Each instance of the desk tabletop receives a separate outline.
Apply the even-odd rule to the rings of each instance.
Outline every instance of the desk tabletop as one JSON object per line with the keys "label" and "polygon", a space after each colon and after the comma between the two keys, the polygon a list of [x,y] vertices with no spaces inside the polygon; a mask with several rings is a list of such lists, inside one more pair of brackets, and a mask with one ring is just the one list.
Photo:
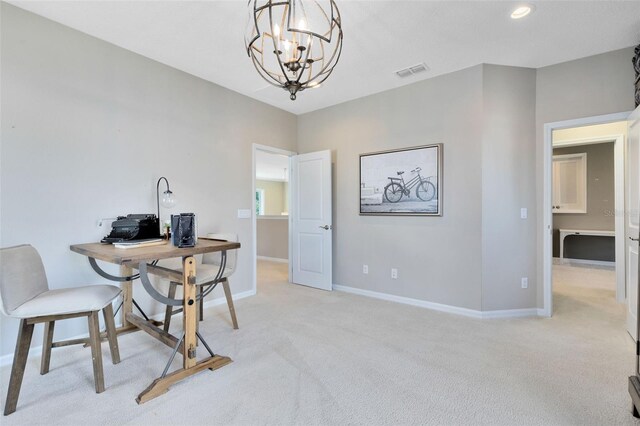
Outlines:
{"label": "desk tabletop", "polygon": [[137,263],[155,260],[196,255],[201,254],[241,248],[240,242],[231,242],[209,239],[202,237],[198,237],[198,241],[195,247],[181,248],[175,247],[169,241],[164,245],[122,249],[114,247],[112,244],[92,243],[70,245],[70,250],[83,255],[104,261],[117,264]]}

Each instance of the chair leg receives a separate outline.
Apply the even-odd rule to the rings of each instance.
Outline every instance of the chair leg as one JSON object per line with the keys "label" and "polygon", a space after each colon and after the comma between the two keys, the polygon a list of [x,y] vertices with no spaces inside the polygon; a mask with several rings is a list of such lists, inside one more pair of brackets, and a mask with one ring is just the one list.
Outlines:
{"label": "chair leg", "polygon": [[5,406],[4,414],[5,416],[15,412],[19,395],[22,382],[30,345],[34,328],[34,324],[28,324],[26,319],[22,319],[15,350],[8,391]]}
{"label": "chair leg", "polygon": [[113,311],[113,307],[110,302],[103,310],[103,314],[105,322],[107,338],[108,339],[112,362],[114,365],[120,363],[120,357],[117,339],[117,335],[116,331]]}
{"label": "chair leg", "polygon": [[47,374],[49,372],[50,362],[54,331],[55,321],[51,321],[44,324],[44,329],[42,350],[40,374],[43,375]]}
{"label": "chair leg", "polygon": [[229,285],[228,279],[224,278],[222,282],[223,287],[225,295],[229,309],[234,329],[239,329],[237,320],[233,301]]}
{"label": "chair leg", "polygon": [[[165,315],[163,329],[168,332],[171,320],[171,317],[173,313],[172,310],[173,310],[172,306],[168,305],[166,306]],[[174,298],[178,284],[174,282],[170,282],[169,290],[168,293],[168,297],[170,298]]]}
{"label": "chair leg", "polygon": [[89,338],[91,347],[93,366],[94,377],[96,393],[100,393],[104,391],[104,379],[102,359],[101,348],[101,340],[100,335],[98,311],[94,311],[88,316],[89,334]]}

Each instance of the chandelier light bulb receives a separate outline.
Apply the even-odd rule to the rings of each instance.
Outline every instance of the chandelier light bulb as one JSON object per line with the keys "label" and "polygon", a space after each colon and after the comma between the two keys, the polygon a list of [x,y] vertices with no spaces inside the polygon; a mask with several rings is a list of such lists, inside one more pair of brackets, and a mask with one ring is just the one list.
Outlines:
{"label": "chandelier light bulb", "polygon": [[274,86],[283,88],[289,92],[291,100],[295,100],[297,93],[309,88],[317,87],[329,77],[338,62],[342,49],[343,34],[340,13],[334,0],[319,1],[315,0],[248,0],[249,18],[247,32],[245,36],[245,44],[247,53],[261,77]]}

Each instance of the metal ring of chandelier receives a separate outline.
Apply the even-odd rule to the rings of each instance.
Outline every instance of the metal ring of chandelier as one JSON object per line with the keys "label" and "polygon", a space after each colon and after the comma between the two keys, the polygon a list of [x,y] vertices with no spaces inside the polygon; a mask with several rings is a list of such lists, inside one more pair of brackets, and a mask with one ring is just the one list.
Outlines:
{"label": "metal ring of chandelier", "polygon": [[259,74],[272,85],[283,88],[289,92],[291,100],[295,100],[297,93],[309,88],[317,87],[329,77],[340,58],[343,35],[340,14],[334,0],[249,0],[248,7],[250,16],[245,41],[247,52]]}

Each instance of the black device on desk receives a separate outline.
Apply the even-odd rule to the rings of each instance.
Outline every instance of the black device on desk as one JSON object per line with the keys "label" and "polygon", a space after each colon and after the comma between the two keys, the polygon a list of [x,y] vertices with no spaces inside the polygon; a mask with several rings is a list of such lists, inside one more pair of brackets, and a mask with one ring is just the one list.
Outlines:
{"label": "black device on desk", "polygon": [[181,213],[180,215],[171,215],[173,245],[180,248],[187,247],[194,247],[197,242],[197,227],[195,213]]}
{"label": "black device on desk", "polygon": [[129,214],[125,216],[118,216],[116,221],[112,222],[112,231],[100,241],[103,243],[109,243],[140,240],[144,239],[161,238],[159,231],[159,221],[155,214]]}

